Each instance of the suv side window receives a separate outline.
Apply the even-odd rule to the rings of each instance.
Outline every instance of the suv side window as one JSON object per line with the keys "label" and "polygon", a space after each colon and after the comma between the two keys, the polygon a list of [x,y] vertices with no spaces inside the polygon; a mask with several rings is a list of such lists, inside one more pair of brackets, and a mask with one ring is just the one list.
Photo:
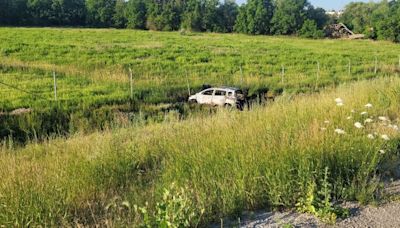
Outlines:
{"label": "suv side window", "polygon": [[212,96],[213,94],[213,90],[207,90],[203,92],[202,95]]}
{"label": "suv side window", "polygon": [[225,96],[226,95],[226,91],[220,90],[216,90],[215,92],[215,96]]}

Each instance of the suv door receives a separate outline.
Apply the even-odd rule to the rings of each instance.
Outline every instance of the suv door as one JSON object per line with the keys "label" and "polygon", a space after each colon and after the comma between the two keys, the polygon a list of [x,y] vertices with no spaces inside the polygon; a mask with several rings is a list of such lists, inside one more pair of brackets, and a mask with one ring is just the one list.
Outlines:
{"label": "suv door", "polygon": [[201,93],[199,97],[198,102],[200,104],[212,104],[212,98],[214,93],[214,89],[208,89],[201,92]]}
{"label": "suv door", "polygon": [[227,92],[224,90],[217,90],[219,89],[215,90],[214,95],[212,100],[212,104],[215,105],[221,106],[225,105],[226,101],[226,96]]}

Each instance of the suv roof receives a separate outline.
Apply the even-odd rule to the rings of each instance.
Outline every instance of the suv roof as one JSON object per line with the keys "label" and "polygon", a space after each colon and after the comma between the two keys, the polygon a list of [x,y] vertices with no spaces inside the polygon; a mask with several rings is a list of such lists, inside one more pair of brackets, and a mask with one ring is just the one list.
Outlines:
{"label": "suv roof", "polygon": [[222,86],[220,87],[215,87],[212,89],[220,89],[231,90],[236,91],[241,89],[234,87]]}

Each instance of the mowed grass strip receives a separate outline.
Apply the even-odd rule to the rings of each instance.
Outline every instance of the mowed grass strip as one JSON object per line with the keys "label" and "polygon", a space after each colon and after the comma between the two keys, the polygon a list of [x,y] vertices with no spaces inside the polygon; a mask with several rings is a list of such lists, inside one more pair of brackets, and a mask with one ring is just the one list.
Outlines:
{"label": "mowed grass strip", "polygon": [[[326,190],[323,179],[328,182],[332,202],[345,199],[366,202],[372,201],[379,186],[379,177],[390,171],[397,158],[400,132],[393,127],[399,123],[400,109],[400,79],[392,77],[383,79],[360,82],[317,94],[294,97],[284,96],[268,107],[260,107],[250,112],[233,112],[222,110],[212,117],[195,118],[184,121],[173,121],[136,128],[128,128],[85,135],[76,135],[66,140],[58,139],[39,144],[32,144],[20,149],[13,149],[5,142],[0,151],[0,224],[8,226],[47,225],[47,226],[84,224],[89,225],[136,225],[142,223],[142,217],[133,209],[133,205],[145,206],[147,201],[150,215],[154,212],[156,203],[164,201],[161,194],[173,184],[191,189],[184,193],[194,202],[193,211],[205,210],[200,223],[205,224],[226,216],[237,217],[242,211],[263,208],[292,208],[310,195],[310,186],[316,186],[312,193],[319,197],[320,190]],[[342,98],[344,106],[336,106],[335,98]],[[363,128],[354,127],[356,122],[363,123]],[[337,134],[339,128],[346,134]],[[365,107],[367,103],[372,104],[372,108]],[[368,117],[374,121],[365,121]],[[378,119],[385,116],[385,121]]]}

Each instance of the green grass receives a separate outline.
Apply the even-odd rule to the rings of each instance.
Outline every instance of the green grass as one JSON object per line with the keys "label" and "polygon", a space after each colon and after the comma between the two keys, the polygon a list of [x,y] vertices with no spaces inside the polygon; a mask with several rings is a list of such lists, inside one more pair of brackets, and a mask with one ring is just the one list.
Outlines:
{"label": "green grass", "polygon": [[[397,73],[400,49],[398,45],[387,42],[331,40],[309,40],[286,37],[249,36],[234,34],[208,34],[196,33],[186,36],[176,32],[171,33],[124,30],[99,29],[0,28],[0,46],[1,66],[14,74],[21,74],[16,82],[14,76],[3,72],[6,82],[29,89],[43,91],[47,98],[52,99],[52,70],[62,74],[60,84],[60,99],[65,100],[75,100],[77,96],[86,99],[109,99],[113,97],[117,99],[127,99],[129,95],[129,84],[127,68],[131,67],[134,75],[134,89],[138,96],[145,101],[153,103],[166,102],[176,102],[177,96],[167,94],[186,94],[186,75],[192,87],[197,88],[202,84],[233,85],[248,87],[252,90],[259,88],[267,88],[274,90],[283,88],[289,91],[309,91],[319,87],[352,80]],[[0,107],[10,109],[31,104],[32,98],[27,95],[19,95],[20,99],[14,99],[16,91],[12,93],[8,91],[0,93],[4,98]],[[24,71],[31,75],[33,69],[43,69],[35,75],[43,80],[28,77]],[[285,77],[282,84],[281,71],[282,64],[285,68]],[[375,57],[378,61],[378,71],[376,76],[374,71]],[[320,62],[320,74],[317,81],[317,62]],[[348,60],[351,60],[351,73],[348,73]],[[243,71],[243,84],[240,69],[241,64]]]}
{"label": "green grass", "polygon": [[[0,81],[30,92],[26,93],[0,85],[0,219],[0,225],[11,226],[139,225],[144,223],[154,227],[169,221],[175,224],[205,225],[224,217],[237,217],[245,210],[293,208],[320,216],[331,222],[340,211],[330,204],[342,200],[374,201],[379,191],[379,178],[390,173],[398,160],[399,132],[377,120],[377,116],[386,116],[398,126],[400,113],[399,46],[388,42],[333,40],[308,40],[291,37],[248,36],[235,34],[189,34],[99,29],[0,28]],[[282,93],[274,104],[243,112],[193,107],[180,103],[187,98],[187,80],[193,90],[197,91],[204,84],[241,86],[250,89],[250,94],[263,90]],[[16,116],[3,114],[22,107],[34,109],[32,113]],[[128,67],[134,71],[134,99],[130,98]],[[53,98],[53,70],[57,73],[58,101]],[[368,116],[375,120],[362,129],[354,128],[355,121],[363,123]],[[336,106],[334,100],[339,96],[346,102],[343,107]],[[339,135],[334,132],[336,128],[344,129],[347,134]],[[365,103],[372,103],[374,108],[366,110]],[[391,140],[385,141],[380,137],[386,133]],[[367,135],[376,133],[375,140],[370,140]],[[284,64],[285,74],[282,82],[281,69]],[[359,114],[365,110],[369,112],[366,117]],[[30,142],[21,148],[20,142]],[[321,67],[317,75],[317,61]],[[348,73],[349,59],[352,67]]]}
{"label": "green grass", "polygon": [[[386,116],[395,124],[399,124],[400,110],[400,79],[392,77],[342,86],[338,89],[305,96],[283,96],[275,103],[267,107],[259,107],[250,112],[233,112],[221,110],[211,117],[190,118],[184,121],[172,121],[140,127],[100,132],[88,135],[76,135],[67,140],[57,139],[40,144],[31,144],[19,149],[14,149],[5,142],[0,151],[0,223],[9,226],[45,225],[50,226],[85,224],[90,225],[138,225],[144,221],[141,213],[134,210],[134,204],[144,208],[148,201],[149,224],[157,224],[164,219],[163,212],[175,211],[175,218],[185,217],[192,211],[203,225],[226,216],[238,217],[242,211],[263,208],[316,208],[321,214],[335,212],[329,204],[343,199],[367,202],[374,200],[375,194],[379,189],[378,179],[389,170],[384,169],[385,165],[398,156],[399,132],[379,121],[377,116]],[[363,122],[369,116],[375,121],[360,129],[353,127],[356,121]],[[339,97],[344,100],[344,107],[336,106],[334,99]],[[345,129],[346,135],[334,134],[336,128]],[[374,140],[368,139],[367,134],[376,132],[378,137]],[[386,133],[391,139],[387,142],[379,137]],[[175,209],[184,204],[186,213]],[[172,183],[183,188],[182,192],[172,187]],[[373,104],[373,108],[367,109],[363,106],[368,103]],[[369,111],[367,116],[360,115],[364,111]],[[156,214],[155,208],[162,210]],[[201,217],[201,209],[206,209]],[[171,190],[165,194],[164,189]]]}
{"label": "green grass", "polygon": [[[334,40],[310,40],[288,37],[249,36],[236,34],[193,33],[188,35],[182,35],[177,32],[158,32],[105,29],[28,28],[0,28],[0,81],[30,92],[25,93],[0,84],[0,112],[9,112],[18,108],[32,108],[35,112],[32,116],[26,115],[22,117],[5,117],[0,115],[0,138],[13,137],[22,142],[29,140],[41,139],[56,134],[67,135],[83,128],[88,132],[114,125],[120,126],[114,116],[138,116],[138,110],[145,114],[145,121],[160,120],[170,110],[174,110],[184,117],[188,115],[190,108],[178,103],[187,100],[187,80],[193,92],[199,91],[202,84],[238,86],[249,89],[250,94],[268,90],[273,94],[311,92],[351,81],[398,74],[400,46],[389,42]],[[130,99],[130,89],[128,73],[128,67],[132,68],[134,81],[133,100]],[[57,73],[58,101],[54,100],[52,71]],[[39,128],[47,119],[58,123],[57,127]],[[282,65],[285,69],[285,75],[282,81]],[[317,71],[317,61],[321,67],[318,75]],[[108,115],[96,115],[106,110]],[[375,59],[377,59],[377,71],[375,74]],[[174,105],[165,109],[165,103]],[[348,67],[349,60],[351,64],[350,73]]]}

